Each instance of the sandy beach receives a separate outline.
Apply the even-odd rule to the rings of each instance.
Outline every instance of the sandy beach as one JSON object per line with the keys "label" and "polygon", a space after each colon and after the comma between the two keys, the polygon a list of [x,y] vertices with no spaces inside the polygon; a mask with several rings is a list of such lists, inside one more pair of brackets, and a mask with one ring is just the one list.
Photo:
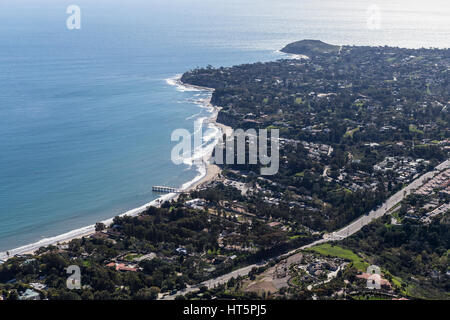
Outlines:
{"label": "sandy beach", "polygon": [[[206,167],[206,173],[204,177],[186,189],[186,191],[190,191],[200,186],[217,178],[221,172],[221,170],[216,164],[210,163],[212,154],[208,154],[210,155],[205,156],[202,160]],[[211,96],[206,100],[204,102],[205,106],[213,109],[213,116],[207,120],[215,126],[215,127],[219,128],[221,133],[228,136],[232,134],[233,130],[232,128],[223,124],[217,122],[218,114],[221,108],[214,106],[211,102]],[[210,91],[211,95],[214,90],[213,88],[203,87],[192,85],[186,84],[181,81],[181,77],[175,82],[180,86],[199,90]]]}
{"label": "sandy beach", "polygon": [[[70,231],[66,233],[52,237],[46,238],[30,244],[2,252],[0,252],[0,262],[8,259],[17,255],[34,254],[39,248],[51,245],[58,245],[67,243],[75,239],[80,239],[84,237],[88,237],[95,233],[95,225],[90,225],[85,227]],[[203,157],[202,161],[205,168],[205,174],[196,181],[191,184],[184,187],[181,191],[190,191],[200,186],[217,178],[222,170],[216,165],[210,163],[212,153]],[[161,203],[175,199],[179,196],[179,193],[169,193],[162,196],[140,207],[128,211],[118,216],[137,216],[145,211],[148,207],[153,206],[159,207]],[[232,133],[232,128],[216,122],[220,108],[211,104],[211,96],[204,101],[204,106],[213,109],[212,116],[207,120],[212,124],[228,135]],[[181,75],[175,81],[174,85],[202,91],[208,91],[212,93],[215,90],[211,88],[189,85],[185,84],[181,82]],[[100,222],[108,226],[112,224],[114,217]]]}
{"label": "sandy beach", "polygon": [[[218,115],[221,108],[213,105],[211,102],[213,88],[198,86],[194,85],[186,84],[181,81],[181,75],[175,81],[176,85],[190,89],[194,89],[203,91],[207,91],[211,92],[211,96],[204,101],[204,106],[213,110],[213,115],[208,119],[209,123],[213,124],[215,127],[219,128],[221,133],[230,136],[234,130],[232,128],[223,124],[217,122]],[[213,154],[210,154],[205,156],[202,160],[206,167],[206,173],[204,177],[197,182],[188,187],[185,191],[190,191],[206,183],[215,179],[220,174],[221,170],[217,165],[210,163],[211,158]]]}
{"label": "sandy beach", "polygon": [[[89,236],[95,233],[95,225],[91,225],[84,227],[59,235],[53,237],[45,238],[36,242],[6,251],[0,253],[0,260],[4,261],[14,256],[19,255],[32,254],[42,247],[67,243],[74,239],[78,239]],[[178,194],[172,194],[164,195],[140,207],[128,211],[118,216],[137,216],[146,210],[149,206],[159,206],[163,202],[173,199]],[[100,222],[108,226],[112,224],[114,217],[101,221]]]}

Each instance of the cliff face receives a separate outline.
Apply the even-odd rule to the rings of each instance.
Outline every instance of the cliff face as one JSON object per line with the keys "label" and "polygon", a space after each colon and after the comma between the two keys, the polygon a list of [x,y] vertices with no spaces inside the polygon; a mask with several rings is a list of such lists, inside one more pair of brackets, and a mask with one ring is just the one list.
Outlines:
{"label": "cliff face", "polygon": [[285,53],[296,54],[304,54],[302,55],[312,56],[320,54],[334,54],[339,52],[339,46],[327,44],[319,40],[302,40],[286,45],[281,51]]}

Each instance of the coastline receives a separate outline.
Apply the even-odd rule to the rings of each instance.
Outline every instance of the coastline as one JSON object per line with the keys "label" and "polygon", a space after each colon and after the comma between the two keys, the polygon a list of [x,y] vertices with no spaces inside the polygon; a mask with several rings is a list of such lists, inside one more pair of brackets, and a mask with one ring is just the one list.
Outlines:
{"label": "coastline", "polygon": [[[42,239],[36,242],[32,243],[8,250],[0,252],[0,262],[18,255],[28,255],[33,254],[42,247],[53,245],[58,245],[67,243],[73,240],[91,236],[95,233],[95,224],[80,228],[55,236]],[[173,85],[188,90],[209,91],[211,94],[210,98],[204,100],[202,104],[206,107],[212,109],[212,116],[208,118],[208,122],[221,131],[228,134],[232,132],[232,128],[224,125],[217,122],[217,118],[220,108],[211,104],[212,93],[215,89],[191,85],[182,83],[180,74],[175,77],[166,80],[169,85]],[[183,184],[181,191],[187,192],[191,191],[200,186],[217,178],[221,171],[218,166],[209,162],[212,154],[202,157],[202,166],[205,171],[193,179]],[[126,216],[135,217],[141,214],[148,208],[152,206],[158,207],[164,202],[173,200],[178,198],[179,193],[171,193],[160,196],[156,199],[141,206],[117,215],[121,217]],[[99,222],[108,226],[113,223],[114,217]]]}
{"label": "coastline", "polygon": [[274,51],[278,54],[282,54],[288,56],[287,59],[300,60],[306,60],[310,59],[310,57],[306,55],[302,54],[296,54],[284,52],[280,50],[278,50]]}
{"label": "coastline", "polygon": [[[181,87],[203,91],[207,91],[211,92],[211,96],[203,101],[204,106],[213,110],[213,114],[208,120],[208,122],[218,129],[223,134],[224,132],[227,136],[232,133],[233,129],[230,127],[218,122],[217,121],[218,114],[221,108],[216,106],[211,103],[213,88],[199,86],[187,84],[181,81],[181,74],[176,76],[174,85]],[[185,189],[185,191],[191,191],[202,185],[215,179],[220,175],[221,169],[216,165],[209,162],[211,158],[212,154],[206,155],[202,160],[206,173],[199,181],[195,182],[190,186]]]}
{"label": "coastline", "polygon": [[[93,224],[52,237],[45,238],[33,243],[1,252],[0,253],[0,260],[5,261],[17,255],[24,255],[33,254],[42,247],[53,245],[58,245],[63,244],[75,239],[79,239],[93,235],[95,232],[95,224]],[[137,208],[132,209],[126,212],[115,216],[121,216],[119,217],[128,216],[133,217],[137,216],[143,212],[149,207],[154,206],[159,206],[163,202],[172,200],[177,194],[171,193],[162,196]],[[108,226],[113,223],[114,217],[98,222],[100,222]],[[9,255],[6,253],[9,252]]]}
{"label": "coastline", "polygon": [[[183,90],[190,90],[207,91],[211,93],[211,96],[202,102],[203,106],[212,110],[212,116],[208,119],[208,123],[219,129],[222,134],[224,133],[228,136],[233,132],[232,128],[221,123],[217,122],[218,114],[221,108],[216,106],[211,103],[213,88],[206,87],[193,85],[184,83],[181,80],[181,74],[167,81],[171,85],[177,86]],[[202,163],[205,167],[205,172],[204,176],[197,181],[193,183],[182,190],[189,191],[193,190],[196,188],[205,183],[213,180],[220,174],[221,170],[218,166],[209,162],[211,158],[212,154],[211,153],[202,158]]]}

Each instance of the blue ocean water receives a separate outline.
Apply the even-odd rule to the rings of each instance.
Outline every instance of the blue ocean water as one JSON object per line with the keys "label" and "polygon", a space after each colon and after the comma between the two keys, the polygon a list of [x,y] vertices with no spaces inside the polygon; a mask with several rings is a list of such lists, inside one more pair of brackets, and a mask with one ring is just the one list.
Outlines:
{"label": "blue ocean water", "polygon": [[[171,131],[179,127],[192,131],[195,118],[208,116],[208,111],[192,101],[202,97],[203,93],[178,90],[165,80],[197,66],[229,66],[234,64],[273,60],[284,56],[276,51],[289,42],[302,39],[319,39],[333,44],[388,45],[407,47],[448,47],[450,7],[447,0],[421,1],[375,1],[381,12],[380,29],[372,30],[367,27],[367,9],[374,1],[256,0],[126,0],[1,0],[0,5],[0,251],[16,247],[103,220],[144,204],[157,197],[151,190],[152,185],[179,186],[199,174],[194,167],[176,166],[170,161],[170,152],[175,143],[170,142]],[[81,30],[67,30],[66,25],[66,8],[73,3],[81,8]]]}

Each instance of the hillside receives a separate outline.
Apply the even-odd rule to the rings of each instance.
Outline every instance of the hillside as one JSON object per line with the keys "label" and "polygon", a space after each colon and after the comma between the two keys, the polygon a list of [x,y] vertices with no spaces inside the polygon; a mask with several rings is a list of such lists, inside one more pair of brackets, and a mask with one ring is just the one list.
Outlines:
{"label": "hillside", "polygon": [[302,40],[286,45],[281,51],[285,53],[296,54],[301,54],[309,56],[313,56],[319,54],[326,54],[335,53],[339,52],[339,46],[328,44],[319,40]]}

